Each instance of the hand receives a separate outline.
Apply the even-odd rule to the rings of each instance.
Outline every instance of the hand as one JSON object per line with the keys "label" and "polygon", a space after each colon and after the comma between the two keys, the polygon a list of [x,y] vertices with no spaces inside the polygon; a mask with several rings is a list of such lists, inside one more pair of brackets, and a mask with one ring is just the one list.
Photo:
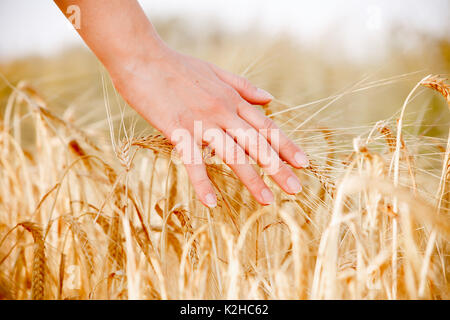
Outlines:
{"label": "hand", "polygon": [[[206,142],[215,152],[235,173],[259,203],[266,205],[273,201],[273,194],[249,162],[249,156],[271,175],[272,179],[287,193],[294,194],[301,191],[301,185],[297,177],[283,160],[297,168],[308,166],[308,160],[304,152],[282,133],[275,124],[254,106],[269,103],[273,97],[263,90],[255,87],[245,79],[223,70],[214,65],[174,51],[162,44],[157,53],[133,60],[131,63],[118,63],[108,67],[116,88],[125,100],[151,124],[160,131],[173,143],[180,154],[196,193],[201,202],[210,207],[216,206],[217,199],[204,164],[201,160],[201,145]],[[194,127],[201,125],[199,134]]]}

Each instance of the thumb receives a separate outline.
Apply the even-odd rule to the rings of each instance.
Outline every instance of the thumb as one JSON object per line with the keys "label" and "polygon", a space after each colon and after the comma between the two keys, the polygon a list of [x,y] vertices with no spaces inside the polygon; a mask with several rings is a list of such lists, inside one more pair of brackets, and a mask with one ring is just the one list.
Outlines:
{"label": "thumb", "polygon": [[266,91],[253,85],[250,81],[245,78],[221,69],[219,67],[212,65],[213,70],[220,79],[225,82],[233,88],[239,93],[241,97],[247,101],[252,104],[256,104],[261,105],[266,104],[273,100],[274,97]]}

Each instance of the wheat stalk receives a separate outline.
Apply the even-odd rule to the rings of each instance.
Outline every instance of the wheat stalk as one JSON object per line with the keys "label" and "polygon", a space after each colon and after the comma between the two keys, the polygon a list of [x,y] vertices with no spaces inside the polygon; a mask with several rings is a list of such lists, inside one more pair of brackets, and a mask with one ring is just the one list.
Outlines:
{"label": "wheat stalk", "polygon": [[45,291],[45,265],[46,261],[45,252],[45,245],[43,237],[43,232],[41,227],[34,223],[30,222],[23,222],[19,224],[19,225],[26,229],[26,230],[32,234],[34,241],[33,259],[32,278],[32,291],[31,298],[34,300],[40,300],[44,299]]}

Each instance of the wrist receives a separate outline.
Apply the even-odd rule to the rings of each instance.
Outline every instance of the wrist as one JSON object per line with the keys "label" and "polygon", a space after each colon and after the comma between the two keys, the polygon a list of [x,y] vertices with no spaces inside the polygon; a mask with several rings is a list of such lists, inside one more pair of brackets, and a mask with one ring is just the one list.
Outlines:
{"label": "wrist", "polygon": [[170,54],[171,50],[153,30],[148,34],[135,38],[130,44],[121,46],[116,50],[112,50],[108,56],[100,59],[113,78],[135,72],[139,68],[143,65],[162,60],[165,57]]}

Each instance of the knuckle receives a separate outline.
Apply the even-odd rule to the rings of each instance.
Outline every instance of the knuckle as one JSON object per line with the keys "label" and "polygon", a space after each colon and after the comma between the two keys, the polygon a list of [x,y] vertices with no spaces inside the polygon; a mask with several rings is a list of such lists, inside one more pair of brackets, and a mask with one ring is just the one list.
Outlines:
{"label": "knuckle", "polygon": [[273,150],[274,149],[270,149],[267,153],[261,156],[260,161],[260,167],[266,171],[267,173],[271,174],[279,170],[279,169],[283,164],[279,157],[278,156]]}
{"label": "knuckle", "polygon": [[250,88],[251,86],[250,82],[245,78],[241,76],[236,76],[236,80],[237,84],[238,87],[245,90],[246,89]]}
{"label": "knuckle", "polygon": [[234,117],[233,117],[234,115],[231,108],[230,107],[227,102],[227,104],[222,105],[221,107],[217,109],[214,115],[215,116],[217,120],[222,119],[222,121],[232,121]]}
{"label": "knuckle", "polygon": [[232,111],[228,109],[221,114],[220,115],[220,123],[223,123],[226,132],[230,131],[234,130],[229,128],[228,128],[230,123],[231,125],[236,119],[236,114]]}
{"label": "knuckle", "polygon": [[280,178],[285,180],[289,177],[293,175],[293,173],[291,169],[287,166],[283,164],[281,164],[276,172],[274,172],[274,175],[276,175],[280,177]]}
{"label": "knuckle", "polygon": [[226,99],[218,95],[214,95],[209,97],[208,96],[207,103],[212,111],[220,110],[224,108],[226,103]]}
{"label": "knuckle", "polygon": [[229,148],[226,156],[227,160],[226,158],[228,164],[235,165],[242,164],[243,159],[243,154],[238,146],[234,144],[233,146]]}
{"label": "knuckle", "polygon": [[294,144],[288,139],[286,138],[284,139],[280,139],[279,144],[279,146],[280,150],[287,150],[295,148]]}
{"label": "knuckle", "polygon": [[267,117],[264,117],[263,124],[264,125],[262,125],[264,129],[271,130],[277,129],[277,127],[271,119]]}
{"label": "knuckle", "polygon": [[224,96],[229,99],[235,99],[239,96],[235,90],[231,87],[227,85],[224,88]]}
{"label": "knuckle", "polygon": [[210,183],[210,181],[208,177],[203,177],[205,176],[197,178],[195,181],[192,182],[196,185],[200,187],[208,187]]}
{"label": "knuckle", "polygon": [[218,96],[216,97],[211,97],[208,102],[209,107],[208,109],[208,113],[209,111],[210,115],[215,117],[218,115],[222,116],[226,116],[229,112],[230,111],[229,104],[230,104],[227,98]]}
{"label": "knuckle", "polygon": [[237,147],[237,149],[235,153],[235,163],[240,164],[245,164],[246,162],[246,158],[245,154],[242,149]]}
{"label": "knuckle", "polygon": [[166,126],[166,130],[171,132],[182,127],[182,123],[181,119],[179,115],[176,114],[171,117]]}
{"label": "knuckle", "polygon": [[252,134],[243,142],[248,151],[253,153],[255,156],[259,158],[262,150],[263,144],[262,139],[259,139],[259,136]]}
{"label": "knuckle", "polygon": [[252,189],[257,189],[258,185],[259,187],[262,181],[261,177],[252,169],[250,170],[254,171],[249,175],[247,179],[246,179],[249,186],[251,186]]}
{"label": "knuckle", "polygon": [[250,113],[254,107],[249,104],[249,103],[242,99],[241,100],[238,104],[237,107],[238,114],[242,117]]}

